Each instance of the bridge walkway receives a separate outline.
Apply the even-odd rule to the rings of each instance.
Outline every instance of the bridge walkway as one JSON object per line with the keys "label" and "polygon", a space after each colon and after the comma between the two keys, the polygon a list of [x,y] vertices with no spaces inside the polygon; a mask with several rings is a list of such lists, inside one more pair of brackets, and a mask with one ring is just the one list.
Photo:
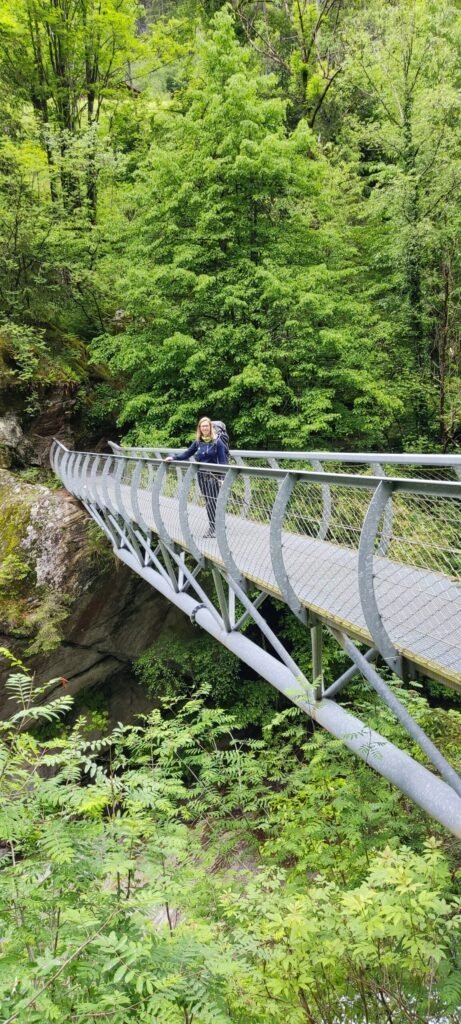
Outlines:
{"label": "bridge walkway", "polygon": [[[397,648],[404,657],[425,674],[461,690],[461,578],[454,582],[444,574],[397,563],[379,555],[376,559],[376,588],[379,605]],[[327,625],[338,626],[359,641],[372,644],[373,639],[365,623],[358,587],[358,551],[285,530],[281,534],[286,571],[296,585],[296,592],[301,604]],[[236,564],[243,577],[283,602],[284,598],[275,578],[271,559],[269,526],[236,515],[226,514],[226,530]],[[205,508],[188,501],[187,514],[195,542],[207,560],[223,568],[224,564],[217,540],[204,537],[208,524]],[[160,503],[162,520],[171,540],[187,550],[187,543],[182,534],[178,499],[162,497]],[[155,532],[155,526],[150,492],[139,490],[138,495],[145,523]],[[122,491],[124,508],[135,523],[136,513],[132,506],[130,487],[123,486]]]}

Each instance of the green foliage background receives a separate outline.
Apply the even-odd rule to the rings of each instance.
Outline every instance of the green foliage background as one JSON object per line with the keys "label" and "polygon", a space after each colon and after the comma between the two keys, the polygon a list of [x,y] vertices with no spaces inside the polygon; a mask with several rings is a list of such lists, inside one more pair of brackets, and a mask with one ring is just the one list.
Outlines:
{"label": "green foliage background", "polygon": [[0,264],[0,386],[8,403],[30,418],[53,388],[70,389],[82,408],[81,430],[93,435],[110,416],[130,442],[185,442],[199,413],[209,411],[229,422],[234,445],[414,449],[457,444],[460,418],[459,321],[459,189],[461,184],[459,90],[460,27],[458,6],[445,0],[397,0],[389,5],[359,0],[305,0],[261,6],[253,0],[222,6],[183,0],[158,7],[152,0],[141,8],[130,0],[100,6],[92,1],[2,0],[0,11]]}
{"label": "green foliage background", "polygon": [[[140,6],[130,0],[0,0],[0,400],[28,424],[54,394],[73,395],[82,437],[96,437],[109,422],[130,443],[185,443],[203,412],[227,420],[235,447],[450,449],[459,444],[461,416],[460,337],[460,4],[446,0],[297,0],[293,2],[149,0]],[[244,680],[229,656],[203,641],[180,648],[171,637],[141,660],[137,670],[159,705],[146,722],[105,736],[103,715],[93,716],[93,738],[82,718],[68,731],[56,723],[71,707],[65,696],[33,709],[31,679],[16,664],[10,690],[19,710],[0,729],[0,1018],[2,1024],[108,1020],[116,1024],[283,1024],[428,1024],[461,1021],[459,848],[398,794],[252,679]],[[459,712],[432,709],[418,693],[398,694],[459,766]],[[27,586],[28,564],[8,547],[18,524],[12,522],[0,585],[16,605]],[[402,743],[393,721],[358,689],[351,692],[368,722]],[[295,650],[306,640],[278,611],[282,629]]]}
{"label": "green foliage background", "polygon": [[439,830],[428,836],[423,816],[384,781],[356,763],[338,742],[311,730],[305,717],[293,707],[271,717],[258,739],[246,736],[236,715],[210,706],[207,687],[189,697],[170,697],[139,726],[121,726],[105,737],[89,739],[85,720],[79,717],[71,731],[48,730],[72,704],[65,693],[38,707],[31,700],[48,696],[48,687],[39,688],[17,663],[9,683],[14,714],[0,729],[1,836],[0,911],[3,926],[0,965],[0,1008],[2,1024],[110,1020],[117,1024],[238,1022],[242,1024],[315,1022],[458,1021],[461,990],[459,876],[456,845]]}

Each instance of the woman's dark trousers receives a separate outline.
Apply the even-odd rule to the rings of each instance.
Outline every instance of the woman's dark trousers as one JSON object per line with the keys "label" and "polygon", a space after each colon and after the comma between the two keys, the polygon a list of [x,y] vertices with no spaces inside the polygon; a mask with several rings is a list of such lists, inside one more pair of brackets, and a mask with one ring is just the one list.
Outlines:
{"label": "woman's dark trousers", "polygon": [[206,509],[210,527],[214,529],[215,525],[216,509],[216,505],[219,492],[219,479],[218,475],[211,472],[201,471],[198,474],[198,480],[200,489],[205,499]]}

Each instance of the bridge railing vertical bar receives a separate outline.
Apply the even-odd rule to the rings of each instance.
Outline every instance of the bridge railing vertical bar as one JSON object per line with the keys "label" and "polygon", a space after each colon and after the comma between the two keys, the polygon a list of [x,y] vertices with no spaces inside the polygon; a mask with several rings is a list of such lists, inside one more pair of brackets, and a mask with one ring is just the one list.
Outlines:
{"label": "bridge railing vertical bar", "polygon": [[190,463],[183,477],[179,490],[179,520],[184,540],[189,550],[198,563],[203,563],[203,557],[202,553],[196,542],[195,537],[198,533],[197,527],[192,531],[189,519],[189,513],[188,509],[190,492],[199,493],[198,488],[198,465],[195,463]]}
{"label": "bridge railing vertical bar", "polygon": [[167,473],[163,485],[163,492],[161,496],[162,506],[162,516],[172,540],[182,546],[186,544],[181,524],[181,520],[179,510],[179,503],[183,481],[189,467],[187,463],[181,462],[167,462]]}
{"label": "bridge railing vertical bar", "polygon": [[295,476],[291,473],[287,473],[283,478],[273,505],[270,526],[270,549],[273,572],[278,586],[286,602],[292,611],[303,623],[307,623],[307,614],[293,588],[286,570],[284,559],[283,527],[288,503],[295,484]]}
{"label": "bridge railing vertical bar", "polygon": [[108,456],[102,476],[102,488],[105,506],[113,517],[117,517],[119,513],[115,503],[115,475],[117,471],[117,460]]}
{"label": "bridge railing vertical bar", "polygon": [[61,450],[59,458],[59,475],[65,488],[66,486],[67,474],[66,470],[67,464],[71,454],[71,452],[66,449]]}
{"label": "bridge railing vertical bar", "polygon": [[59,450],[57,442],[53,439],[50,447],[49,456],[49,460],[51,468],[55,475],[59,477],[58,467],[60,462],[59,455]]}
{"label": "bridge railing vertical bar", "polygon": [[402,677],[403,673],[403,665],[401,656],[396,649],[385,627],[378,605],[375,589],[374,563],[376,542],[380,525],[387,505],[392,496],[393,484],[391,480],[383,479],[374,492],[364,521],[361,533],[358,556],[358,571],[359,593],[363,615],[368,629],[378,650],[386,662],[395,674]]}
{"label": "bridge railing vertical bar", "polygon": [[88,481],[90,466],[93,460],[89,453],[85,455],[78,455],[73,467],[74,483],[76,495],[81,499],[88,499],[89,495],[89,488]]}
{"label": "bridge railing vertical bar", "polygon": [[[240,567],[234,556],[226,527],[226,515],[230,500],[240,503],[240,510],[245,503],[244,490],[240,485],[233,494],[236,484],[241,484],[239,470],[230,467],[226,473],[218,499],[216,520],[218,541],[220,552],[228,572],[229,587],[235,592],[236,598],[260,630],[281,660],[291,671],[295,680],[302,683],[308,694],[308,683],[299,667],[261,614],[258,609],[259,601],[249,596],[246,585],[242,585],[242,579]],[[266,562],[268,553],[270,562],[270,551],[266,552],[264,543],[260,551],[261,536],[259,523],[269,524],[272,518],[274,501],[281,482],[277,476],[268,478],[256,477],[252,491],[252,501],[250,509],[245,509],[245,517],[250,526],[255,528],[250,535],[251,546],[258,559],[258,554]],[[256,574],[260,570],[256,561]],[[238,557],[242,557],[241,550]],[[243,473],[243,476],[252,474]],[[272,565],[270,569],[272,575]]]}
{"label": "bridge railing vertical bar", "polygon": [[114,530],[113,524],[109,520],[109,514],[106,507],[102,491],[100,469],[102,464],[104,472],[105,464],[105,456],[101,455],[96,455],[89,471],[86,500],[84,503],[87,510],[102,530],[112,545],[117,547],[119,542],[119,536],[118,532]]}
{"label": "bridge railing vertical bar", "polygon": [[88,491],[90,500],[93,504],[97,504],[99,500],[99,490],[98,486],[99,474],[102,459],[100,455],[97,455],[94,459],[88,481]]}
{"label": "bridge railing vertical bar", "polygon": [[161,511],[161,495],[166,474],[167,468],[165,461],[161,460],[155,468],[151,485],[151,508],[155,532],[157,533],[159,539],[159,543],[164,563],[166,567],[171,585],[175,593],[178,593],[179,589],[178,583],[175,571],[175,565],[174,558],[172,557],[174,546],[163,522]]}
{"label": "bridge railing vertical bar", "polygon": [[142,537],[136,529],[136,522],[135,513],[132,503],[132,480],[138,461],[134,459],[123,461],[121,471],[116,471],[116,503],[121,515],[121,522],[124,543],[138,559],[140,566],[144,564],[146,549],[142,541]]}
{"label": "bridge railing vertical bar", "polygon": [[83,474],[83,468],[87,457],[85,453],[75,452],[72,460],[69,465],[72,485],[75,492],[79,498],[83,492],[85,493],[86,484]]}
{"label": "bridge railing vertical bar", "polygon": [[153,517],[156,530],[162,542],[167,548],[174,543],[173,539],[170,535],[163,520],[161,508],[161,498],[167,474],[167,464],[163,460],[158,466],[155,475],[151,495]]}
{"label": "bridge railing vertical bar", "polygon": [[[392,538],[393,524],[393,502],[391,494],[385,506],[383,522],[378,549],[378,554],[385,555],[388,549]],[[384,469],[380,462],[370,462],[373,475],[385,478],[386,474]]]}
{"label": "bridge railing vertical bar", "polygon": [[63,462],[63,481],[66,488],[73,494],[73,484],[72,467],[75,460],[76,456],[75,452],[69,450],[68,456]]}
{"label": "bridge railing vertical bar", "polygon": [[125,474],[128,472],[131,465],[131,460],[123,460],[117,459],[113,467],[113,471],[108,481],[108,493],[111,504],[113,523],[119,534],[119,547],[126,547],[133,552],[138,559],[140,558],[140,552],[139,545],[133,541],[131,526],[132,517],[125,501],[126,493],[125,488],[122,489],[122,480]]}
{"label": "bridge railing vertical bar", "polygon": [[52,466],[54,471],[59,477],[63,485],[65,486],[65,465],[69,455],[68,450],[62,447],[62,446],[59,442],[55,441],[51,450],[52,452]]}
{"label": "bridge railing vertical bar", "polygon": [[170,583],[170,576],[168,571],[159,560],[152,544],[152,520],[148,520],[148,507],[146,507],[147,498],[150,494],[153,480],[152,467],[145,459],[140,458],[136,460],[131,480],[130,497],[135,522],[134,533],[143,550],[143,564],[148,565],[151,560],[157,570]]}
{"label": "bridge railing vertical bar", "polygon": [[138,459],[135,464],[130,486],[130,498],[135,520],[146,532],[150,531],[151,527],[148,523],[145,518],[144,512],[141,507],[140,497],[141,487],[141,479],[144,471],[147,475],[147,464],[140,459]]}
{"label": "bridge railing vertical bar", "polygon": [[125,491],[122,495],[122,479],[133,463],[131,460],[126,460],[116,459],[113,475],[114,498],[113,503],[114,510],[125,520],[129,518],[128,510],[125,506],[124,497]]}
{"label": "bridge railing vertical bar", "polygon": [[[154,519],[159,532],[162,554],[170,576],[174,576],[173,566],[175,566],[179,581],[174,579],[174,588],[177,593],[184,588],[184,580],[194,590],[202,604],[208,610],[220,627],[224,629],[224,622],[196,578],[197,567],[193,572],[186,563],[187,551],[177,550],[177,540],[171,536],[165,525],[162,513],[162,500],[165,496],[163,492],[166,484],[167,493],[173,475],[176,482],[176,490],[178,505],[185,494],[186,508],[181,511],[183,525],[178,511],[179,524],[182,533],[190,532],[187,520],[187,496],[190,488],[190,484],[194,482],[194,476],[198,469],[196,464],[179,468],[181,482],[178,495],[178,479],[177,468],[170,463],[161,462],[158,467],[152,491],[152,507]],[[203,561],[200,551],[198,552],[200,566]],[[186,539],[183,535],[182,541],[187,544]],[[188,475],[189,470],[193,471]]]}
{"label": "bridge railing vertical bar", "polygon": [[[218,495],[216,507],[216,537],[220,554],[225,566],[228,575],[238,583],[243,590],[246,588],[246,583],[234,559],[230,546],[226,524],[227,508],[230,496],[235,483],[238,478],[238,469],[230,466],[227,470]],[[244,499],[246,502],[246,494]]]}
{"label": "bridge railing vertical bar", "polygon": [[117,496],[117,490],[115,484],[115,480],[117,473],[121,474],[123,467],[117,467],[117,460],[107,455],[101,479],[101,490],[104,513],[104,520],[111,537],[113,545],[118,552],[123,546],[125,533],[123,523],[123,518],[120,493]]}
{"label": "bridge railing vertical bar", "polygon": [[[244,475],[243,479],[244,485],[244,508],[245,512],[250,508],[251,504],[251,479],[249,475]],[[244,466],[245,464],[243,459],[238,455],[234,453],[233,460],[237,466]]]}
{"label": "bridge railing vertical bar", "polygon": [[[123,531],[120,524],[121,518],[121,514],[116,506],[114,499],[115,493],[115,478],[117,471],[117,460],[108,455],[101,478],[101,487],[105,511],[104,518],[115,548],[118,550],[123,542]],[[122,472],[119,468],[118,472]]]}

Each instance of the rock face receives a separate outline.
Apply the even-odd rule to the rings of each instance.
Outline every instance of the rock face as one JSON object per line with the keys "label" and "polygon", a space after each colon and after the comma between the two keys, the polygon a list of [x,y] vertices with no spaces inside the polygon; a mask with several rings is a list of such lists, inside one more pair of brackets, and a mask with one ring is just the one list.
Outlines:
{"label": "rock face", "polygon": [[24,465],[30,457],[31,451],[31,447],[24,435],[18,419],[16,415],[12,413],[8,413],[0,419],[0,466],[4,468],[8,468],[12,466]]}
{"label": "rock face", "polygon": [[[68,692],[75,694],[87,687],[104,686],[110,719],[125,721],[152,705],[133,676],[132,661],[155,642],[165,628],[188,631],[188,623],[178,611],[113,556],[110,546],[78,503],[64,491],[52,491],[45,487],[26,483],[12,473],[0,469],[0,644],[17,653],[34,672],[39,682],[62,676],[68,680]],[[0,663],[0,717],[8,716],[9,710],[4,684],[9,672],[6,661]]]}

